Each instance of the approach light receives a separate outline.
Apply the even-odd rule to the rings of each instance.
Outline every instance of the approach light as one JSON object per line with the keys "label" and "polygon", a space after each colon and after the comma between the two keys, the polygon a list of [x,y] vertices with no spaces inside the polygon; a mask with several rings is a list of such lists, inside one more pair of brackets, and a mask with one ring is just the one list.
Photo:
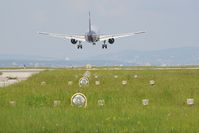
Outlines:
{"label": "approach light", "polygon": [[71,104],[72,106],[81,107],[86,107],[87,105],[87,100],[86,96],[82,93],[75,93],[71,98]]}

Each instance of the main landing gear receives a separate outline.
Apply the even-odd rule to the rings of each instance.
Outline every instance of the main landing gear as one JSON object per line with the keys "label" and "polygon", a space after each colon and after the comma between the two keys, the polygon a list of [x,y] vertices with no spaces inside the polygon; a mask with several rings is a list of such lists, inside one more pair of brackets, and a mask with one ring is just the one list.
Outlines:
{"label": "main landing gear", "polygon": [[78,46],[77,44],[77,49],[82,49],[83,48],[81,43],[80,40]]}
{"label": "main landing gear", "polygon": [[105,40],[103,45],[102,43],[102,49],[107,49],[107,45]]}
{"label": "main landing gear", "polygon": [[83,48],[82,45],[77,45],[77,49],[82,49]]}

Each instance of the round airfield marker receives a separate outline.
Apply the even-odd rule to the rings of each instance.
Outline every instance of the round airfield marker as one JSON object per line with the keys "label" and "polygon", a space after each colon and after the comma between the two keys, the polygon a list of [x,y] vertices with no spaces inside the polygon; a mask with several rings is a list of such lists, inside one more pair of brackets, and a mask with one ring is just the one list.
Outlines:
{"label": "round airfield marker", "polygon": [[84,109],[87,105],[87,100],[86,96],[82,93],[75,93],[71,98],[71,105],[73,106],[80,107],[84,107]]}
{"label": "round airfield marker", "polygon": [[88,78],[84,77],[79,80],[79,85],[80,87],[85,86],[89,84],[89,82]]}

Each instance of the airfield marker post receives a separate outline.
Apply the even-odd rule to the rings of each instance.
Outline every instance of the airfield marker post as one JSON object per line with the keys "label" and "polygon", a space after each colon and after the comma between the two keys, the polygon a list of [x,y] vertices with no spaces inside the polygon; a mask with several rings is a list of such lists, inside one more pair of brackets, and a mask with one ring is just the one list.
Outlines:
{"label": "airfield marker post", "polygon": [[105,104],[105,100],[103,99],[99,99],[98,102],[98,106],[103,107]]}
{"label": "airfield marker post", "polygon": [[56,107],[60,106],[61,102],[60,100],[54,100],[53,105],[55,107]]}
{"label": "airfield marker post", "polygon": [[153,86],[155,85],[155,81],[154,80],[150,80],[149,83],[152,87]]}
{"label": "airfield marker post", "polygon": [[143,105],[145,106],[149,105],[149,99],[143,99],[142,102]]}
{"label": "airfield marker post", "polygon": [[100,81],[95,81],[95,85],[100,85]]}
{"label": "airfield marker post", "polygon": [[191,106],[194,105],[194,99],[192,98],[188,98],[187,101],[187,105]]}
{"label": "airfield marker post", "polygon": [[16,107],[16,101],[9,101],[10,106],[12,107]]}
{"label": "airfield marker post", "polygon": [[127,85],[128,82],[125,80],[123,80],[122,83],[122,85]]}
{"label": "airfield marker post", "polygon": [[73,83],[73,81],[68,81],[68,85],[71,86]]}

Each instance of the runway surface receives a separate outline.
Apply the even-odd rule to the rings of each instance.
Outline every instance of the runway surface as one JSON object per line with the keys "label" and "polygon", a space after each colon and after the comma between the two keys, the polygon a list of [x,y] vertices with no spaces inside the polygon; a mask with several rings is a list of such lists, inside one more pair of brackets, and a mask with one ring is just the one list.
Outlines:
{"label": "runway surface", "polygon": [[0,87],[6,87],[6,86],[14,84],[27,79],[34,74],[36,74],[44,70],[42,69],[12,69],[14,70],[10,69],[11,70],[7,69],[8,70],[4,69],[6,70],[0,70],[0,73],[2,73],[0,76]]}

